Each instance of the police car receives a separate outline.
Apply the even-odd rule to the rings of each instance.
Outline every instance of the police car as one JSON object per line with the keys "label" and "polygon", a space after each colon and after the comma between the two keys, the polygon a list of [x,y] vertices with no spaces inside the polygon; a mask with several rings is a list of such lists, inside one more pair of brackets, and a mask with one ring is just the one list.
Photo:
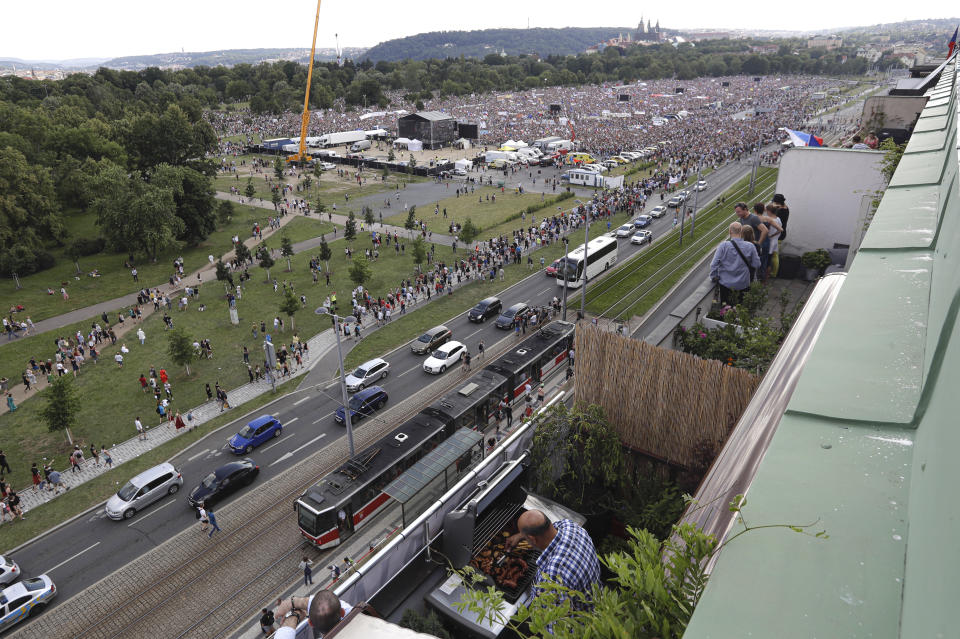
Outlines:
{"label": "police car", "polygon": [[0,593],[0,632],[4,631],[29,617],[40,613],[55,595],[56,589],[51,579],[46,575],[41,575],[37,577],[24,579],[17,583],[4,589]]}

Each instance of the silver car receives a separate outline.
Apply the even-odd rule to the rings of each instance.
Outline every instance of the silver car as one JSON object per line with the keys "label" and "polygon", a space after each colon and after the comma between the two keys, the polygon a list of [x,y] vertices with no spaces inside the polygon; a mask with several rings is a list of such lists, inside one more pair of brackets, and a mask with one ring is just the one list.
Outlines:
{"label": "silver car", "polygon": [[0,584],[6,585],[15,582],[21,575],[21,570],[15,561],[7,557],[0,556]]}
{"label": "silver car", "polygon": [[389,363],[379,357],[359,365],[354,371],[346,376],[346,385],[348,391],[353,392],[360,390],[386,377],[389,369]]}
{"label": "silver car", "polygon": [[181,473],[171,463],[162,463],[139,474],[126,483],[117,493],[108,500],[105,509],[107,516],[114,520],[129,519],[138,511],[168,494],[172,495],[178,491],[184,482]]}

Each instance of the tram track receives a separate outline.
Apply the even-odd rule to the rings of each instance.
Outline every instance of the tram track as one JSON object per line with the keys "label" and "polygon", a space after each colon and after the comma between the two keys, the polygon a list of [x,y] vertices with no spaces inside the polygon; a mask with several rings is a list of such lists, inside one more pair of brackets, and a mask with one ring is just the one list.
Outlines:
{"label": "tram track", "polygon": [[[169,638],[207,638],[224,636],[270,602],[273,596],[286,589],[295,577],[300,557],[325,558],[334,550],[320,552],[305,542],[300,533],[291,504],[302,492],[347,460],[347,439],[343,436],[271,480],[259,485],[254,499],[248,492],[225,507],[219,518],[225,530],[212,539],[191,527],[59,605],[55,613],[44,615],[18,629],[11,637],[22,638],[42,636],[52,639],[110,639],[120,637]],[[463,381],[467,377],[453,371],[434,385],[395,406],[395,412],[354,432],[358,451],[373,443]],[[487,350],[491,362],[506,352],[516,343],[508,336]]]}

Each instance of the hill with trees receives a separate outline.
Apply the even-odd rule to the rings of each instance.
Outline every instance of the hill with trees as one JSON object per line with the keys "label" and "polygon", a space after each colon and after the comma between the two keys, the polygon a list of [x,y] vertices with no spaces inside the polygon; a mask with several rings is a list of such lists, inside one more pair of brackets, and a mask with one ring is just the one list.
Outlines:
{"label": "hill with trees", "polygon": [[632,30],[630,27],[569,28],[556,29],[541,28],[523,29],[491,29],[468,31],[447,31],[429,32],[383,42],[368,50],[364,57],[374,62],[383,61],[417,60],[452,58],[482,58],[492,53],[504,52],[511,55],[536,53],[541,56],[554,55],[576,55],[584,52],[586,48]]}

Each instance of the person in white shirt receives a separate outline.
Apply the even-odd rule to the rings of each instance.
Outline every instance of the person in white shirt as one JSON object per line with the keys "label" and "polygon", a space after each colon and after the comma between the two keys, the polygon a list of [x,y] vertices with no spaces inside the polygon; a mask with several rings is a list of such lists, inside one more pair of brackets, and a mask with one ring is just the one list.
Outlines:
{"label": "person in white shirt", "polygon": [[351,605],[341,600],[330,590],[322,590],[309,597],[293,597],[279,600],[275,611],[275,615],[280,627],[274,635],[274,639],[295,639],[297,627],[303,620],[307,620],[314,631],[314,636],[320,638],[335,627],[352,609]]}

